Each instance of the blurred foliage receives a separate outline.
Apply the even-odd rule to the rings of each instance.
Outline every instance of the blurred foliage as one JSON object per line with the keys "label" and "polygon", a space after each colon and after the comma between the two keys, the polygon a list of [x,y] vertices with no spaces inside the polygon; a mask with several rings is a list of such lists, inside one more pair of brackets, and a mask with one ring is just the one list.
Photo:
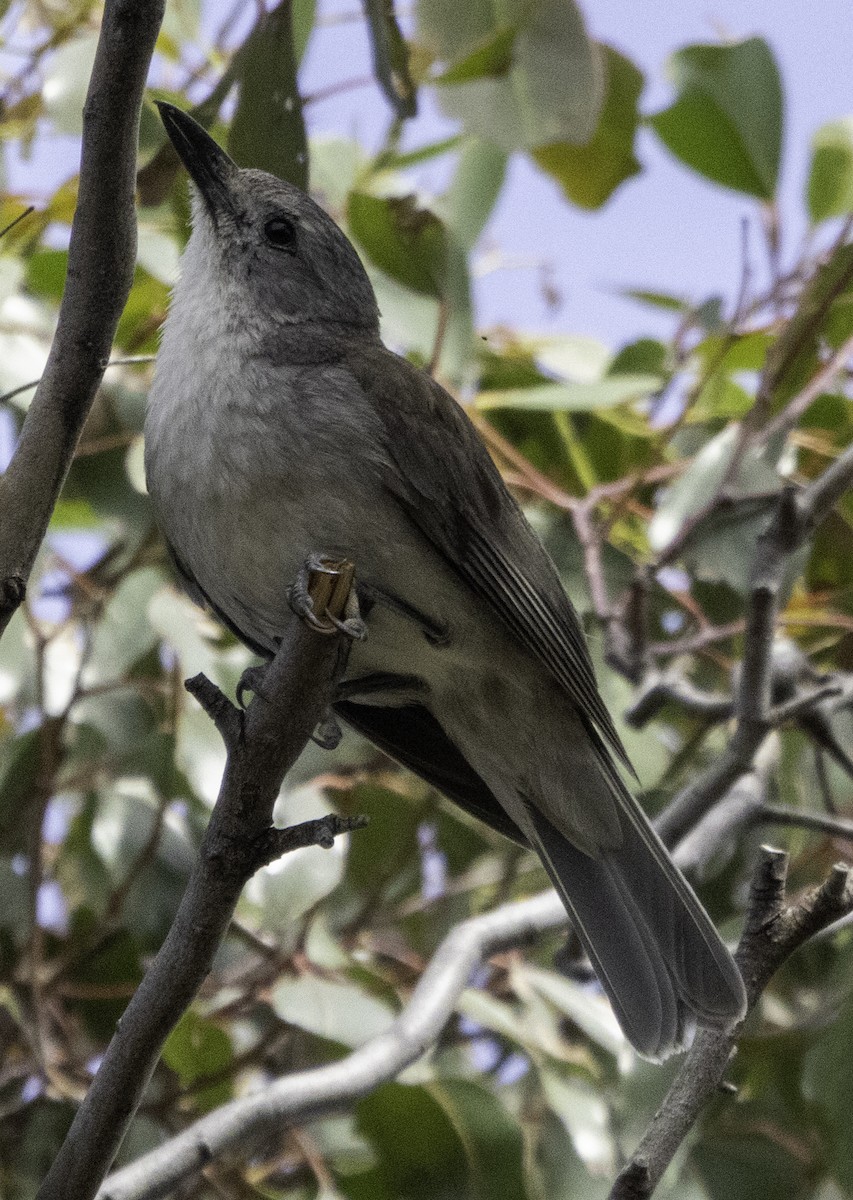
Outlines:
{"label": "blurred foliage", "polygon": [[[817,131],[803,193],[812,233],[805,249],[759,289],[745,263],[741,295],[676,297],[635,289],[636,302],[672,313],[672,335],[609,348],[588,337],[475,328],[469,276],[512,155],[528,155],[578,207],[597,208],[641,170],[634,139],[642,121],[688,167],[773,209],[782,145],[783,83],[765,40],[681,48],[670,64],[673,104],[654,115],[642,111],[643,75],[626,55],[590,40],[573,0],[420,1],[409,23],[384,0],[365,2],[364,22],[391,117],[386,142],[373,156],[348,137],[310,139],[297,68],[323,4],[278,2],[261,18],[252,4],[218,32],[202,22],[198,0],[169,0],[150,93],[188,106],[241,161],[311,186],[356,241],[376,285],[388,341],[459,390],[553,555],[601,657],[593,579],[572,524],[585,497],[603,586],[618,613],[639,576],[647,581],[642,648],[646,663],[678,670],[698,687],[725,690],[741,651],[745,591],[754,541],[781,486],[816,477],[852,439],[849,379],[843,371],[805,407],[794,408],[799,391],[853,332],[853,118],[846,115]],[[126,1001],[170,925],[216,790],[224,754],[216,729],[182,691],[181,679],[202,669],[230,693],[250,655],[178,593],[145,498],[140,437],[151,362],[187,227],[186,185],[148,99],[140,130],[140,262],[115,349],[22,608],[0,648],[0,1194],[28,1200],[64,1132]],[[171,1036],[121,1158],[136,1157],[214,1106],[289,1072],[338,1059],[392,1021],[440,940],[464,917],[546,886],[541,867],[349,733],[333,756],[309,745],[282,793],[279,821],[303,820],[333,808],[372,816],[369,828],[327,850],[296,852],[253,879],[203,992]],[[597,1200],[652,1115],[675,1068],[637,1061],[594,984],[553,971],[555,940],[499,956],[477,975],[435,1051],[345,1115],[315,1121],[269,1141],[248,1165],[211,1169],[182,1195],[371,1200]],[[829,1200],[853,1193],[850,1141],[851,934],[842,931],[789,963],[749,1026],[731,1074],[740,1091],[712,1104],[659,1194],[701,1200],[784,1195]],[[99,6],[91,0],[0,5],[3,83],[0,140],[24,148],[55,133],[80,135],[82,100],[96,44]],[[63,285],[77,182],[70,178],[0,241],[0,392],[0,444],[13,441],[47,352]],[[820,671],[853,671],[853,501],[845,500],[793,566],[783,624]],[[654,807],[721,753],[726,731],[670,704],[642,734],[623,723],[631,683],[601,667],[602,687]],[[783,730],[778,798],[797,807],[818,807],[825,791],[847,812],[852,781],[800,728]],[[754,835],[713,859],[700,885],[715,921],[735,936]],[[805,886],[845,850],[828,835],[774,830],[792,848],[794,883]],[[435,145],[418,136],[417,93],[430,88],[459,131]],[[416,190],[412,169],[439,156],[451,165],[443,195]],[[822,718],[837,740],[850,743],[851,713],[840,704]],[[1,228],[29,201],[6,190],[0,202]],[[739,437],[744,418],[757,434],[745,453]],[[404,120],[417,148],[401,150]]]}

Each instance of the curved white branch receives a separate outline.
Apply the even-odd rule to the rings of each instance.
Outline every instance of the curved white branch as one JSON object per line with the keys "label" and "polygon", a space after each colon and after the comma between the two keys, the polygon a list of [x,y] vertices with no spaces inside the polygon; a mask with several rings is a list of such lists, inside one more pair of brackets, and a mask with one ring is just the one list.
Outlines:
{"label": "curved white branch", "polygon": [[299,1122],[347,1106],[413,1063],[440,1035],[473,971],[492,953],[518,944],[567,922],[565,911],[555,892],[550,891],[464,921],[448,934],[416,987],[406,1008],[385,1032],[336,1063],[283,1077],[260,1093],[231,1102],[196,1123],[175,1138],[107,1178],[96,1200],[150,1200],[169,1194],[180,1181],[226,1151],[283,1124]]}

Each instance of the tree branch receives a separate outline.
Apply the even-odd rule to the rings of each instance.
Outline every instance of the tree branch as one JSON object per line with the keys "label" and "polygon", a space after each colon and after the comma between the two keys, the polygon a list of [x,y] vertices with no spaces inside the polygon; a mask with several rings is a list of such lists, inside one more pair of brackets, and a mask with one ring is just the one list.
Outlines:
{"label": "tree branch", "polygon": [[437,1039],[473,971],[492,954],[523,943],[566,922],[565,910],[555,892],[550,891],[462,922],[446,936],[420,980],[406,1008],[384,1033],[338,1062],[283,1077],[259,1093],[229,1103],[106,1180],[97,1200],[149,1200],[169,1194],[177,1184],[223,1153],[285,1126],[343,1109],[415,1061]]}
{"label": "tree branch", "polygon": [[[340,636],[324,636],[293,616],[286,628],[278,652],[263,675],[263,685],[244,713],[236,708],[202,675],[186,684],[214,720],[227,746],[227,761],[219,793],[181,904],[165,941],[123,1015],[94,1081],[38,1194],[38,1200],[91,1200],[106,1174],[152,1074],[165,1041],[207,975],[245,883],[258,868],[290,849],[313,844],[328,846],[337,835],[362,825],[364,820],[330,816],[286,830],[272,829],[272,810],[283,778],[328,707],[335,672],[341,667],[343,644]],[[317,601],[318,583],[327,590],[328,571],[309,574],[309,593]],[[351,573],[350,564],[340,564],[340,576]],[[331,614],[342,615],[346,598]]]}
{"label": "tree branch", "polygon": [[19,605],[82,428],[110,356],[113,336],[132,283],[136,256],[135,176],[141,99],[164,8],[164,0],[107,0],[84,111],[82,154],[77,207],[72,226],[66,282],[55,335],[45,370],[29,409],[14,456],[0,482],[0,635]]}
{"label": "tree branch", "polygon": [[[753,880],[746,926],[735,957],[745,980],[750,1012],[775,971],[805,940],[853,910],[853,887],[847,865],[836,865],[823,884],[811,890],[797,903],[785,905],[785,891],[788,857],[784,852],[764,846]],[[620,1173],[610,1193],[610,1200],[647,1200],[710,1096],[718,1089],[730,1061],[741,1026],[727,1033],[702,1029],[697,1036],[675,1080],[629,1163]]]}

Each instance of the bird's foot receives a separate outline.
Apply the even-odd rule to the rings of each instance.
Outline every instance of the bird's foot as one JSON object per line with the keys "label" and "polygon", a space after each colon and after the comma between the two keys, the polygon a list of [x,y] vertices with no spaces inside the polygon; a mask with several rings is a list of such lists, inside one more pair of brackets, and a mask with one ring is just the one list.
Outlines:
{"label": "bird's foot", "polygon": [[251,692],[263,699],[267,699],[263,689],[263,684],[267,669],[266,664],[247,667],[241,675],[236,688],[236,696],[239,706],[244,710],[247,706],[246,693]]}
{"label": "bird's foot", "polygon": [[336,718],[330,708],[321,720],[312,736],[312,741],[322,749],[331,751],[337,748],[343,736],[341,728]]}
{"label": "bird's foot", "polygon": [[301,569],[288,594],[291,610],[318,632],[328,634],[341,633],[353,641],[360,641],[366,637],[367,629],[361,617],[353,581],[354,569],[352,563],[335,561],[312,554]]}

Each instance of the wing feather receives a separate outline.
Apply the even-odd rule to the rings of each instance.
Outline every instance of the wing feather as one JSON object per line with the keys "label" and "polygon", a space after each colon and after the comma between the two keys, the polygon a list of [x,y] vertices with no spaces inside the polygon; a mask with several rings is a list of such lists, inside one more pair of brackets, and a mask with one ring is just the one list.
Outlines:
{"label": "wing feather", "polygon": [[476,430],[457,402],[425,373],[379,345],[359,346],[348,352],[345,363],[364,392],[370,396],[386,433],[382,450],[386,486],[416,524],[478,596],[490,606],[521,644],[534,654],[569,697],[585,723],[596,728],[620,760],[632,769],[612,720],[598,692],[593,666],[578,616],[563,589],[552,561],[504,484]]}

